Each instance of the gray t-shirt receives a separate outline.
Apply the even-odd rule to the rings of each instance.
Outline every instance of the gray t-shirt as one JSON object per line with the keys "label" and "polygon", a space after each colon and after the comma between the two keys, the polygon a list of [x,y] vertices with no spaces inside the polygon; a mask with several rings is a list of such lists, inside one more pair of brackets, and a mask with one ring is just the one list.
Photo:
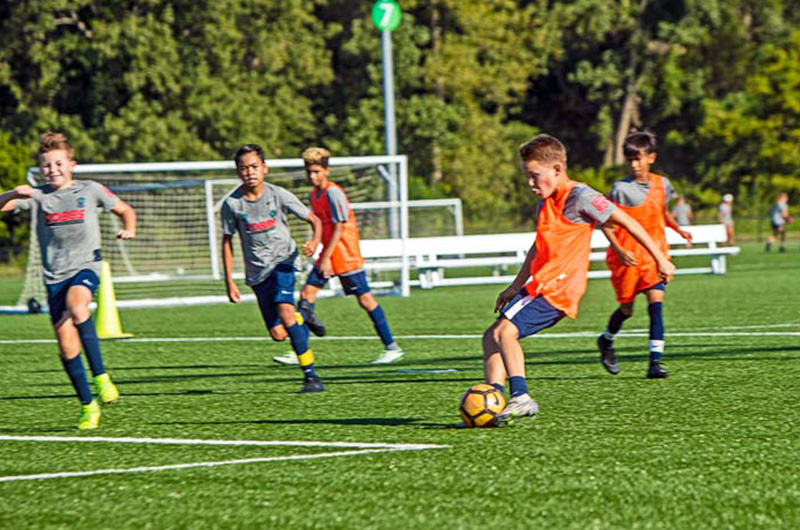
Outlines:
{"label": "gray t-shirt", "polygon": [[692,211],[690,205],[686,204],[677,204],[673,207],[672,214],[678,225],[683,226],[687,226],[691,224],[690,216]]}
{"label": "gray t-shirt", "polygon": [[[610,202],[600,193],[586,185],[578,184],[572,190],[565,203],[563,214],[568,221],[578,224],[587,224],[592,223],[596,225],[602,225],[606,223],[610,217],[616,206]],[[539,201],[537,208],[536,215],[537,221],[543,201]]]}
{"label": "gray t-shirt", "polygon": [[296,245],[290,234],[287,216],[289,212],[304,220],[309,216],[309,209],[293,194],[281,187],[265,183],[264,191],[258,199],[251,201],[245,199],[241,187],[225,200],[221,209],[222,229],[224,235],[232,235],[238,231],[241,241],[242,250],[245,261],[246,285],[253,286],[259,284],[267,278],[278,264],[292,258],[296,252]]}
{"label": "gray t-shirt", "polygon": [[48,285],[55,284],[69,279],[82,270],[89,269],[99,275],[101,258],[98,207],[108,212],[120,201],[113,193],[97,182],[86,180],[74,180],[71,187],[55,190],[46,185],[35,187],[32,199],[15,199],[15,212],[30,210],[34,219],[42,258],[44,282]]}
{"label": "gray t-shirt", "polygon": [[[630,176],[615,183],[612,188],[609,194],[609,198],[616,203],[622,206],[629,207],[636,207],[643,203],[647,196],[650,186],[650,182],[642,183],[636,181],[634,177]],[[665,199],[664,206],[666,207],[669,202],[677,198],[678,195],[669,179],[662,176],[665,194]]]}
{"label": "gray t-shirt", "polygon": [[732,225],[733,221],[732,212],[732,205],[724,202],[720,204],[718,209],[720,221],[721,221],[723,225],[728,226]]}
{"label": "gray t-shirt", "polygon": [[770,219],[772,224],[776,226],[781,226],[785,224],[785,218],[788,214],[788,204],[784,203],[777,203],[777,202],[772,205],[770,212]]}

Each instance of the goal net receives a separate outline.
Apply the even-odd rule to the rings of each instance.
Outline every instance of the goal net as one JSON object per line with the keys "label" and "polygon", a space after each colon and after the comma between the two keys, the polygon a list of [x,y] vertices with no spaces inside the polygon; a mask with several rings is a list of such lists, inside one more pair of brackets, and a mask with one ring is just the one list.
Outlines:
{"label": "goal net", "polygon": [[[222,280],[220,210],[223,202],[240,184],[232,161],[190,162],[78,165],[73,178],[99,181],[133,207],[138,215],[137,237],[131,240],[116,240],[115,235],[121,227],[121,220],[112,214],[100,214],[103,256],[111,265],[118,304],[123,307],[139,307],[227,302]],[[407,190],[407,158],[403,156],[330,158],[330,179],[344,188],[357,218],[362,239],[396,239],[400,249],[410,235]],[[447,235],[460,232],[460,203],[445,201],[422,201],[411,208],[415,211],[426,211],[413,231],[421,235],[431,235],[431,230]],[[305,175],[302,158],[269,160],[268,182],[286,188],[308,205],[311,186]],[[25,283],[17,305],[24,306],[30,298],[46,303],[36,230],[32,229]],[[370,281],[375,290],[409,295],[408,255],[403,251],[402,266],[395,270],[370,271]],[[292,234],[300,246],[312,232],[307,223],[289,214]],[[234,245],[234,278],[243,285],[242,255],[237,235]],[[297,284],[298,290],[312,263],[312,259],[300,257],[301,271]],[[37,169],[31,168],[27,180],[35,185],[44,183]]]}

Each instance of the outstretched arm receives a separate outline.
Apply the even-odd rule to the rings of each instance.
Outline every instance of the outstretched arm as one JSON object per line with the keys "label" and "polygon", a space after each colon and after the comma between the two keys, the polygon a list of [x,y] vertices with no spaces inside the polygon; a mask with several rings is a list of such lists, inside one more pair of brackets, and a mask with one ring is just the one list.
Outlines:
{"label": "outstretched arm", "polygon": [[15,200],[33,197],[34,189],[28,185],[21,185],[0,195],[0,212],[14,211],[16,205]]}
{"label": "outstretched arm", "polygon": [[110,211],[121,218],[123,222],[123,228],[116,234],[116,238],[125,240],[134,238],[136,234],[137,217],[134,209],[130,205],[120,199]]}
{"label": "outstretched arm", "polygon": [[512,283],[503,291],[497,297],[494,311],[495,313],[501,310],[513,297],[517,295],[520,290],[526,284],[531,272],[531,265],[535,259],[537,253],[535,240],[526,255],[526,257],[520,269]]}
{"label": "outstretched arm", "polygon": [[658,267],[659,273],[663,282],[667,283],[674,278],[675,267],[663,254],[652,239],[637,221],[620,209],[615,209],[609,218],[609,222],[622,226],[626,230],[649,252],[656,262]]}
{"label": "outstretched arm", "polygon": [[674,230],[690,244],[691,244],[692,240],[692,236],[690,232],[684,230],[679,226],[671,212],[665,207],[664,214],[666,222],[666,226]]}
{"label": "outstretched arm", "polygon": [[634,266],[638,264],[634,252],[624,249],[619,242],[613,229],[613,227],[606,225],[601,225],[600,229],[608,240],[611,247],[625,266]]}

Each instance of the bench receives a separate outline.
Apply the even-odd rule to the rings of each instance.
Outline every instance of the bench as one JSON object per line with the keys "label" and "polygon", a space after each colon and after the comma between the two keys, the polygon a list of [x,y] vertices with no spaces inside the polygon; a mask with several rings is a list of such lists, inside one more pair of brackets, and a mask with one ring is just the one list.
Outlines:
{"label": "bench", "polygon": [[[406,243],[410,269],[417,272],[417,279],[411,279],[411,285],[427,289],[440,286],[511,283],[535,238],[535,233],[502,234],[416,238],[409,238]],[[667,228],[667,243],[676,247],[669,251],[672,257],[693,256],[710,256],[710,267],[679,268],[676,274],[726,274],[726,257],[740,253],[740,247],[719,247],[727,238],[724,226],[718,224],[685,227],[692,234],[694,240],[692,248],[686,248],[684,240],[673,230]],[[361,251],[366,261],[365,268],[368,272],[394,271],[401,270],[402,246],[397,239],[361,240]],[[592,234],[590,262],[604,262],[608,241],[599,229]],[[446,270],[460,268],[491,268],[490,275],[447,278]],[[589,270],[588,278],[606,278],[610,276],[610,270]]]}

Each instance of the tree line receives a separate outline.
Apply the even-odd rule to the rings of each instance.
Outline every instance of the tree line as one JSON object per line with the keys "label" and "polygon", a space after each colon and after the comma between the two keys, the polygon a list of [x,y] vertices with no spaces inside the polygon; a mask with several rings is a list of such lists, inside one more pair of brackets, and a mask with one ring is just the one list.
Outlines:
{"label": "tree line", "polygon": [[[404,21],[393,34],[399,151],[410,156],[411,198],[458,196],[464,201],[468,221],[477,226],[530,226],[533,201],[517,169],[516,146],[539,131],[560,137],[568,147],[572,176],[602,189],[624,174],[621,142],[630,130],[646,128],[661,138],[656,170],[671,177],[698,207],[711,206],[726,191],[748,198],[740,205],[761,212],[780,190],[800,198],[800,3],[788,0],[400,0]],[[67,132],[82,163],[226,159],[242,142],[261,142],[270,157],[295,157],[308,144],[322,144],[341,157],[384,153],[380,33],[370,23],[371,2],[347,0],[137,0],[106,2],[97,0],[0,1],[0,189],[21,183],[40,133],[49,129]],[[14,221],[5,216],[0,237],[8,245]],[[10,244],[18,244],[24,231],[18,228]]]}

